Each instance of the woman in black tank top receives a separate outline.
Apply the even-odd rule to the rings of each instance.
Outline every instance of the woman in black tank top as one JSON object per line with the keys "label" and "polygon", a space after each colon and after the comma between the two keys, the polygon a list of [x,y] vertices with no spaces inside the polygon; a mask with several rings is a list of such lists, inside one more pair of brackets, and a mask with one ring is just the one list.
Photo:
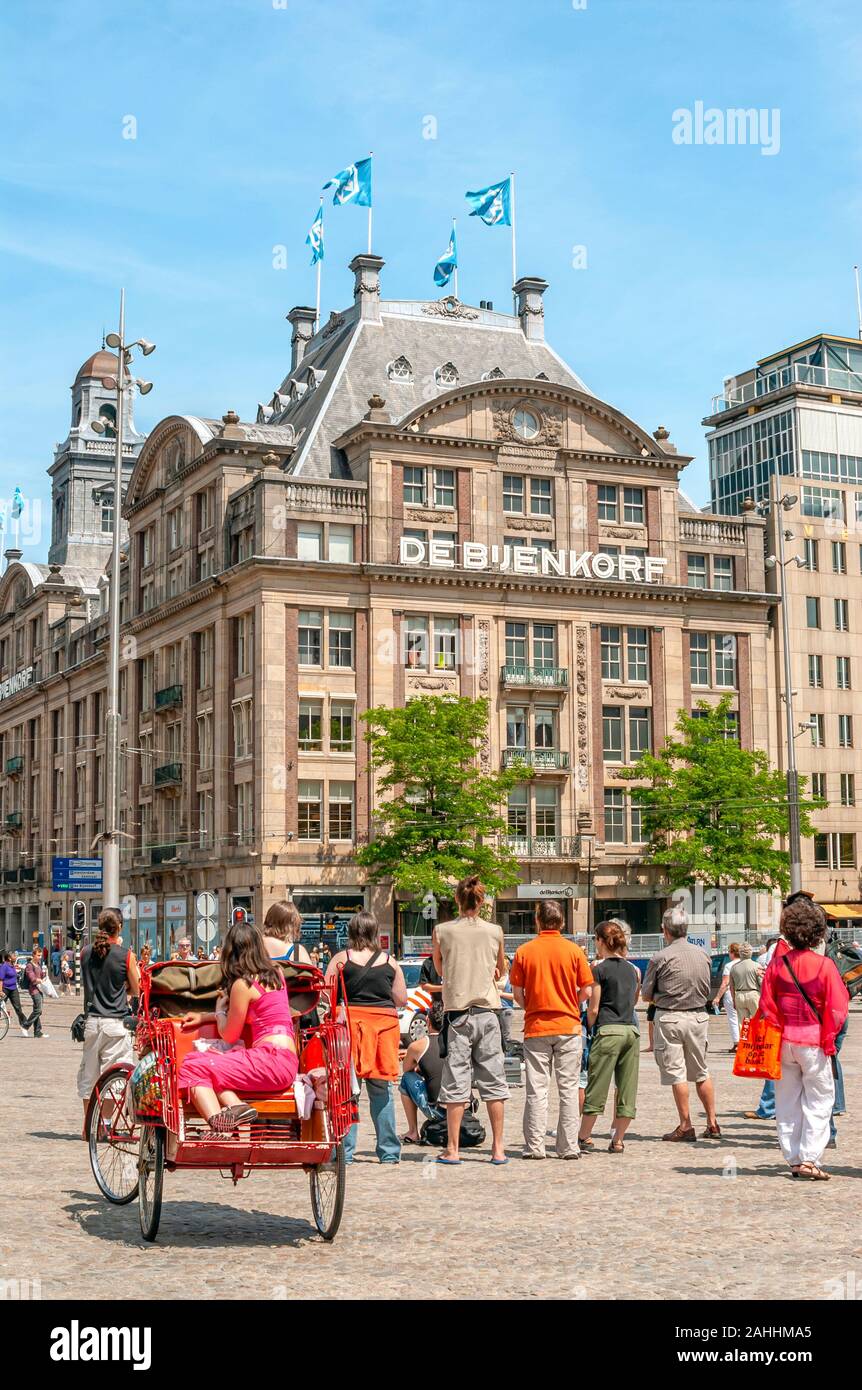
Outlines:
{"label": "woman in black tank top", "polygon": [[[353,1064],[357,1077],[366,1084],[376,1136],[377,1155],[381,1163],[397,1163],[400,1159],[400,1144],[397,1133],[391,1083],[399,1078],[400,1025],[397,1011],[407,1002],[407,989],[402,970],[380,947],[378,925],[373,913],[361,912],[351,919],[348,930],[349,948],[334,955],[326,970],[327,982],[341,975],[350,1015]],[[354,1124],[344,1138],[345,1161],[352,1162],[359,1124]]]}

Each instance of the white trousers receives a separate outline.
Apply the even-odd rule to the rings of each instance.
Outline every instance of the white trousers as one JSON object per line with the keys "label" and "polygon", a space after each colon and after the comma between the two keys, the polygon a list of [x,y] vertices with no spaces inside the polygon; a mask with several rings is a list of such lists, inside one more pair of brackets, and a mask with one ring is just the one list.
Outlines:
{"label": "white trousers", "polygon": [[806,1046],[784,1042],[781,1051],[782,1076],[775,1083],[775,1112],[778,1140],[784,1157],[791,1166],[806,1163],[819,1164],[830,1138],[830,1118],[834,1101],[834,1082],[830,1058],[818,1046]]}
{"label": "white trousers", "polygon": [[735,1046],[739,1043],[739,1023],[737,1014],[730,989],[728,988],[723,997],[723,1003],[728,1022],[731,1043]]}

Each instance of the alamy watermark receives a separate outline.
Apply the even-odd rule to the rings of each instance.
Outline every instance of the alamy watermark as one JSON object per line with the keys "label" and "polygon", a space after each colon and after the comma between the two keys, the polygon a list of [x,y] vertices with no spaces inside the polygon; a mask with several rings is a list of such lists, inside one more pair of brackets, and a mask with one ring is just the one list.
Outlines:
{"label": "alamy watermark", "polygon": [[745,145],[759,147],[762,156],[772,156],[780,153],[780,108],[729,108],[725,110],[706,106],[698,99],[692,108],[677,108],[672,114],[672,139],[676,145]]}

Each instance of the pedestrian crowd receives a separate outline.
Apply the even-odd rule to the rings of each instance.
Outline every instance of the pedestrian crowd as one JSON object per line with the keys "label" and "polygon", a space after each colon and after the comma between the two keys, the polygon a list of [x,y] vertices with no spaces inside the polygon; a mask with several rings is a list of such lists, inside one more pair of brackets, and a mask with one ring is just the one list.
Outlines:
{"label": "pedestrian crowd", "polygon": [[[258,1091],[271,1071],[280,1083],[293,1064],[280,1050],[294,1034],[290,1016],[275,1018],[280,961],[323,968],[328,983],[339,977],[350,1016],[355,1093],[367,1093],[379,1163],[398,1164],[403,1146],[439,1143],[439,1165],[459,1165],[462,1149],[486,1139],[477,1104],[484,1101],[491,1130],[490,1163],[508,1164],[503,1137],[505,1105],[509,1097],[506,1059],[522,1050],[510,1042],[513,1009],[523,1010],[524,1113],[522,1158],[542,1161],[551,1132],[557,1158],[573,1161],[595,1150],[594,1129],[612,1094],[608,1153],[623,1155],[627,1131],[636,1118],[641,1048],[638,1001],[647,1004],[648,1047],[675,1105],[676,1123],[661,1139],[672,1144],[722,1140],[707,1049],[712,987],[710,955],[687,939],[688,921],[680,906],[662,917],[664,947],[650,960],[644,976],[628,958],[632,935],[626,923],[612,918],[596,925],[594,964],[565,932],[562,905],[543,898],[535,908],[535,936],[506,958],[502,928],[485,915],[485,890],[476,875],[456,885],[457,917],[437,924],[419,980],[433,1001],[427,1015],[427,1034],[402,1047],[398,1012],[408,1001],[404,970],[382,946],[376,916],[361,910],[349,922],[347,946],[333,955],[323,940],[309,951],[301,942],[302,918],[291,901],[272,903],[261,930],[247,923],[231,927],[223,943],[209,954],[182,937],[170,957],[178,962],[220,959],[225,979],[234,1033],[239,1012],[259,1021],[265,1051],[241,1064],[254,1068]],[[730,1050],[736,1052],[749,1020],[763,1020],[780,1035],[780,1076],[765,1080],[757,1110],[744,1112],[749,1120],[775,1120],[779,1148],[794,1177],[823,1182],[825,1150],[836,1145],[836,1119],[846,1108],[839,1052],[848,1028],[849,997],[840,972],[826,953],[827,922],[823,909],[802,891],[785,900],[778,935],[759,956],[749,942],[732,943],[714,1003],[726,1012]],[[142,947],[140,963],[122,941],[122,916],[108,908],[99,915],[97,935],[79,956],[85,1008],[78,1090],[85,1112],[94,1082],[106,1065],[133,1060],[131,1011],[152,947]],[[13,1008],[24,1037],[42,1038],[42,1000],[51,987],[43,948],[35,947],[21,975],[11,951],[0,958],[0,993]],[[215,1054],[182,1080],[209,1123],[238,1122],[240,1077]],[[50,972],[66,994],[75,975],[71,951],[53,951]],[[707,1121],[699,1135],[691,1114],[692,1084]],[[559,1096],[556,1128],[547,1130],[551,1079]],[[359,1123],[344,1138],[346,1162],[354,1160]],[[315,1023],[300,1001],[292,1000],[292,1018]],[[407,1129],[399,1136],[395,1103],[397,1090]],[[246,983],[250,961],[261,983]]]}

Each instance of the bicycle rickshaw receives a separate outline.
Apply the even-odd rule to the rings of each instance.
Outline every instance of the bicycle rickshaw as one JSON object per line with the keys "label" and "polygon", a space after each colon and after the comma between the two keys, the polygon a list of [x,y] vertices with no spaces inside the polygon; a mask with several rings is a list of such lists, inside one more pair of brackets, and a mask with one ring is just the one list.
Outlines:
{"label": "bicycle rickshaw", "polygon": [[[340,977],[327,986],[318,968],[298,963],[282,963],[292,1010],[313,1023],[306,1028],[295,1018],[299,1073],[315,1077],[317,1100],[307,1119],[299,1115],[293,1088],[278,1096],[241,1095],[257,1110],[257,1118],[231,1135],[217,1134],[178,1093],[178,1070],[184,1056],[193,1049],[196,1039],[218,1037],[214,1022],[187,1033],[181,1029],[181,1017],[188,1012],[212,1012],[221,983],[221,969],[217,962],[156,962],[141,972],[141,993],[135,1043],[138,1065],[118,1064],[106,1070],[97,1081],[89,1102],[86,1121],[91,1168],[103,1197],[121,1206],[138,1196],[141,1230],[145,1240],[155,1240],[160,1221],[164,1172],[192,1169],[216,1170],[235,1183],[255,1170],[301,1169],[309,1175],[313,1219],[322,1238],[332,1241],[341,1221],[345,1188],[344,1135],[357,1114],[351,1083],[349,1024]],[[318,1005],[325,1017],[318,1023]]]}

